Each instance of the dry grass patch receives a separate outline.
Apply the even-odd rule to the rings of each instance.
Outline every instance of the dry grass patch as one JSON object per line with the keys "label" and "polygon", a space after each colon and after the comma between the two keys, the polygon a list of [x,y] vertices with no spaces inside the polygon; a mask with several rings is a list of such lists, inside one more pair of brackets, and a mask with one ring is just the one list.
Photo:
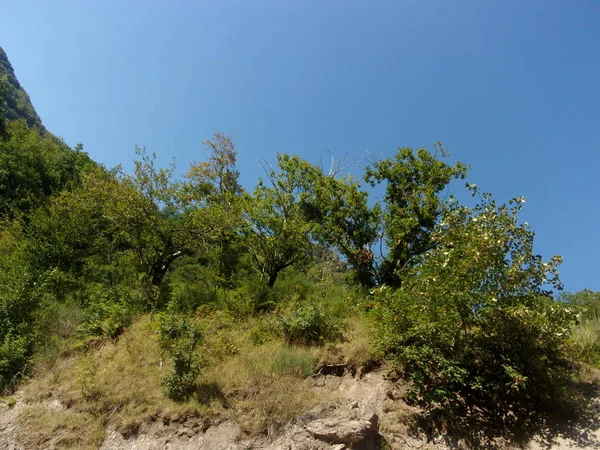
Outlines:
{"label": "dry grass patch", "polygon": [[19,423],[17,438],[20,444],[29,449],[53,449],[64,448],[97,449],[105,437],[104,427],[90,414],[67,411],[58,411],[42,407],[24,407],[19,413],[18,417]]}
{"label": "dry grass patch", "polygon": [[240,339],[241,345],[237,354],[225,358],[220,363],[206,367],[203,377],[207,382],[217,384],[225,397],[229,408],[228,414],[234,420],[250,435],[265,433],[272,435],[284,424],[299,414],[305,411],[318,402],[311,390],[311,383],[306,378],[312,374],[316,365],[317,349],[289,347],[279,340],[272,341],[260,346],[253,346],[249,339]]}
{"label": "dry grass patch", "polygon": [[[65,407],[70,414],[84,414],[95,426],[79,421],[73,421],[74,430],[81,425],[77,432],[85,440],[85,436],[95,435],[94,428],[112,426],[126,435],[138,429],[141,424],[161,418],[168,418],[209,416],[210,409],[195,401],[183,403],[175,403],[165,397],[160,379],[169,371],[169,358],[160,351],[151,317],[146,315],[132,325],[120,338],[117,342],[103,341],[80,353],[61,360],[62,370],[58,374],[51,372],[37,375],[23,390],[27,402],[41,402],[53,399]],[[46,416],[38,414],[38,422],[43,422]]]}
{"label": "dry grass patch", "polygon": [[[192,420],[206,424],[226,418],[236,421],[248,435],[265,434],[273,435],[287,422],[320,402],[330,400],[315,397],[311,377],[320,361],[339,353],[347,363],[361,366],[372,357],[366,329],[360,320],[352,321],[347,331],[347,340],[329,348],[289,346],[266,329],[264,319],[251,319],[243,323],[237,322],[225,314],[217,313],[193,319],[202,327],[204,339],[198,350],[202,365],[193,395],[185,402],[175,402],[167,398],[161,380],[172,370],[169,352],[160,349],[155,321],[151,315],[141,317],[117,340],[97,340],[79,349],[64,353],[54,364],[61,369],[37,374],[23,389],[24,402],[30,406],[24,408],[18,419],[23,426],[20,438],[25,448],[64,447],[95,448],[106,428],[116,429],[126,436],[135,433],[142,425],[158,421],[168,423]],[[49,404],[58,405],[58,409],[47,408]]]}
{"label": "dry grass patch", "polygon": [[253,319],[242,324],[217,315],[198,319],[206,337],[198,351],[203,362],[195,392],[190,400],[177,403],[167,398],[160,380],[171,370],[169,353],[160,349],[155,325],[151,316],[140,317],[117,341],[98,341],[78,353],[74,352],[58,361],[61,371],[40,373],[23,388],[25,403],[43,405],[53,401],[64,410],[53,419],[54,411],[36,407],[19,419],[31,431],[35,422],[40,431],[35,433],[39,442],[48,442],[61,420],[73,417],[65,433],[79,436],[80,441],[69,444],[66,436],[63,447],[81,447],[97,441],[97,430],[112,427],[126,435],[136,432],[142,424],[160,420],[166,423],[188,420],[197,420],[205,423],[225,417],[237,421],[248,434],[272,433],[285,423],[317,402],[310,390],[310,382],[306,380],[315,370],[319,349],[287,346],[280,339],[270,336],[262,346],[255,344],[252,335],[260,319]]}
{"label": "dry grass patch", "polygon": [[376,362],[369,332],[369,329],[364,319],[358,317],[354,317],[349,320],[342,342],[328,345],[322,348],[318,354],[319,365],[345,364],[351,370],[372,367]]}

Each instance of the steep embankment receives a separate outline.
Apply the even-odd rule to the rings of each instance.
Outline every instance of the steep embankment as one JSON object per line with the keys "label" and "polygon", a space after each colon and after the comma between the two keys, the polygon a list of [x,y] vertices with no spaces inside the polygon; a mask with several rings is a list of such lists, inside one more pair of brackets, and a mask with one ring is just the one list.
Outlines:
{"label": "steep embankment", "polygon": [[[176,404],[165,397],[161,380],[169,371],[168,355],[161,352],[151,316],[141,318],[117,340],[92,340],[77,344],[61,354],[38,361],[38,373],[13,396],[2,399],[0,407],[0,449],[100,448],[104,450],[203,449],[323,449],[398,449],[411,448],[432,449],[473,448],[476,444],[483,448],[583,449],[600,447],[599,404],[596,400],[578,420],[546,421],[538,428],[516,436],[501,431],[470,427],[462,438],[453,431],[427,433],[428,423],[419,420],[419,410],[405,402],[406,385],[400,380],[392,379],[385,367],[371,368],[365,330],[361,322],[354,322],[347,335],[347,341],[319,349],[288,347],[280,340],[254,341],[250,337],[256,334],[258,323],[229,323],[221,316],[207,317],[203,324],[207,340],[201,351],[204,356],[204,367],[199,379],[197,396]],[[591,395],[597,391],[599,373],[590,369],[586,384]]]}
{"label": "steep embankment", "polygon": [[2,83],[2,106],[4,116],[6,120],[26,119],[28,125],[37,129],[42,132],[46,130],[42,123],[40,118],[32,104],[29,96],[18,81],[13,68],[4,50],[0,46],[0,80]]}

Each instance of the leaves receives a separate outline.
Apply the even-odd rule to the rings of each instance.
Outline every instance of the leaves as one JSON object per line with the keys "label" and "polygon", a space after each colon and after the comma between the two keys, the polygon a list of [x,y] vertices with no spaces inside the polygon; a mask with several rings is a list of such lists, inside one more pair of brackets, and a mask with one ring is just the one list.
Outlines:
{"label": "leaves", "polygon": [[517,198],[506,205],[498,206],[489,194],[484,194],[480,204],[472,208],[451,202],[430,236],[435,246],[420,257],[415,267],[405,272],[403,286],[395,291],[374,292],[377,296],[378,338],[380,351],[398,365],[414,383],[413,398],[431,409],[454,408],[466,401],[468,405],[505,411],[516,405],[526,408],[537,408],[548,404],[549,399],[559,400],[558,393],[568,378],[564,363],[567,355],[568,331],[574,320],[574,312],[565,304],[553,301],[551,287],[561,288],[557,270],[561,258],[555,257],[547,262],[533,252],[533,233],[527,225],[519,222],[518,217],[523,201]]}

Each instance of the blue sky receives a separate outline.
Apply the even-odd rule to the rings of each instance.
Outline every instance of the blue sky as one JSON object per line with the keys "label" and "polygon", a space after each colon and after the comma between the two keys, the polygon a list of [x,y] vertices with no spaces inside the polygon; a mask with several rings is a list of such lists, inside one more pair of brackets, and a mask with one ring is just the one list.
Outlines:
{"label": "blue sky", "polygon": [[277,151],[296,153],[314,162],[328,150],[337,155],[392,155],[400,146],[421,147],[442,140],[454,158],[472,166],[469,179],[502,201],[518,195],[528,198],[523,216],[537,233],[535,249],[545,257],[563,254],[562,278],[567,290],[600,289],[600,2],[593,0],[411,1],[296,0],[143,1],[25,0],[4,3],[0,20],[0,42],[47,128],[71,144],[81,142],[92,157],[110,167],[120,163],[131,169],[135,143],[157,153],[164,164],[174,157],[180,170],[207,155],[201,144],[217,130],[229,134],[237,144],[243,184],[250,189],[261,174],[260,157],[272,161]]}

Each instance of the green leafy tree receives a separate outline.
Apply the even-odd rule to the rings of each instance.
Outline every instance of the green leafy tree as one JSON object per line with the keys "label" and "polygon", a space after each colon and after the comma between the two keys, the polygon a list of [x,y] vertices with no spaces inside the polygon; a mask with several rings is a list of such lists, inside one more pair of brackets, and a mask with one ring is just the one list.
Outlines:
{"label": "green leafy tree", "polygon": [[82,173],[88,168],[93,167],[93,163],[83,151],[81,146],[77,146],[75,150],[70,149],[65,143],[50,135],[42,135],[35,129],[28,128],[24,121],[9,122],[6,129],[6,137],[0,140],[0,214],[6,214],[14,216],[20,213],[26,213],[45,203],[49,197],[58,193],[62,190],[79,182]]}
{"label": "green leafy tree", "polygon": [[404,281],[401,288],[396,290],[382,288],[376,293],[377,303],[374,311],[378,318],[378,344],[381,351],[413,384],[412,398],[432,410],[454,410],[462,408],[478,408],[504,421],[527,417],[530,410],[559,404],[568,378],[566,361],[569,329],[574,319],[574,310],[564,303],[553,301],[551,287],[561,288],[557,268],[562,258],[556,256],[547,262],[533,252],[534,233],[517,218],[524,199],[514,199],[507,205],[498,206],[489,194],[484,194],[481,203],[472,209],[452,201],[428,237],[433,243],[430,250],[420,256],[416,265],[400,274]]}
{"label": "green leafy tree", "polygon": [[212,140],[207,140],[204,144],[211,151],[208,161],[203,162],[192,165],[186,176],[188,183],[184,186],[187,190],[189,200],[193,207],[209,212],[212,223],[220,223],[219,232],[213,245],[217,253],[215,258],[217,262],[219,277],[225,281],[229,282],[237,266],[240,253],[239,245],[240,229],[243,223],[244,191],[239,182],[239,172],[236,168],[237,153],[232,139],[221,133],[215,133]]}
{"label": "green leafy tree", "polygon": [[395,157],[374,162],[366,171],[365,178],[372,186],[383,183],[385,187],[382,229],[381,233],[385,247],[381,246],[381,261],[375,271],[378,284],[384,284],[394,287],[400,287],[402,280],[400,275],[404,269],[413,265],[417,257],[431,249],[434,245],[431,236],[439,218],[444,212],[445,202],[441,195],[453,179],[464,179],[468,168],[460,162],[452,166],[441,160],[449,154],[438,143],[434,154],[423,148],[414,151],[408,148],[400,148]]}
{"label": "green leafy tree", "polygon": [[37,305],[37,299],[34,293],[31,272],[28,267],[21,223],[17,221],[2,223],[0,229],[0,391],[11,385],[27,372],[27,366],[32,348],[32,314]]}
{"label": "green leafy tree", "polygon": [[327,246],[335,247],[345,258],[347,263],[351,266],[354,280],[359,284],[370,287],[375,283],[375,275],[373,267],[373,253],[371,248],[377,239],[380,225],[381,214],[380,205],[368,206],[368,193],[362,190],[360,184],[350,176],[339,176],[338,170],[341,166],[334,167],[326,174],[323,169],[297,157],[291,157],[283,168],[301,183],[302,189],[299,196],[301,208],[306,220],[310,222],[313,240]]}
{"label": "green leafy tree", "polygon": [[181,182],[175,180],[173,175],[174,167],[162,169],[154,167],[155,155],[149,156],[144,149],[136,148],[136,152],[140,158],[135,164],[134,175],[128,175],[117,169],[113,175],[99,170],[85,180],[84,193],[100,200],[103,218],[112,223],[113,229],[119,233],[136,256],[140,270],[145,275],[150,287],[159,288],[165,275],[174,261],[192,249],[206,245],[211,224],[198,220],[199,210],[187,207],[190,203],[189,196],[185,195]]}
{"label": "green leafy tree", "polygon": [[277,157],[279,172],[271,167],[266,169],[267,176],[270,182],[270,187],[261,180],[248,202],[247,211],[248,226],[245,231],[244,239],[261,275],[266,275],[268,287],[273,287],[280,272],[284,269],[307,258],[311,249],[311,233],[314,226],[307,220],[300,201],[300,197],[303,191],[302,181],[297,177],[298,173],[289,167],[299,163],[300,158],[280,153]]}
{"label": "green leafy tree", "polygon": [[582,318],[585,320],[600,320],[600,292],[596,292],[588,289],[583,290],[573,294],[567,293],[561,298],[564,300],[579,308],[582,313]]}

